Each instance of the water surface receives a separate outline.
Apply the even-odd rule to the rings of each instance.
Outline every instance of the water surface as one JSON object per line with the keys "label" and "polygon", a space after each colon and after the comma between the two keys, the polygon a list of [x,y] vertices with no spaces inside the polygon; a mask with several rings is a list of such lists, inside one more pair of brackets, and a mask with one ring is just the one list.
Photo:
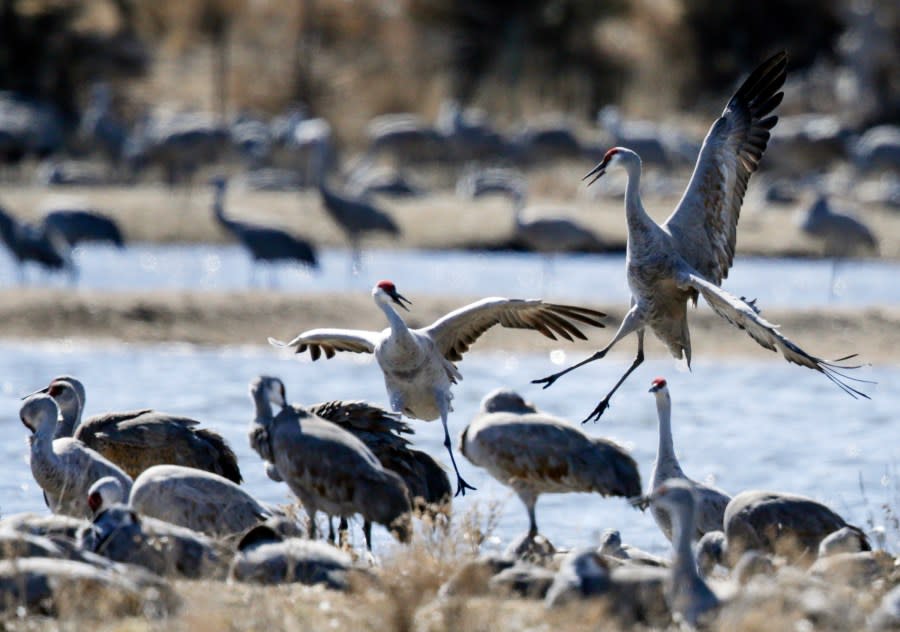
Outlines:
{"label": "water surface", "polygon": [[[900,508],[900,484],[895,480],[899,455],[895,424],[900,397],[890,385],[900,381],[900,366],[877,366],[862,370],[861,376],[880,382],[868,388],[873,400],[852,400],[815,372],[779,361],[700,361],[690,373],[677,372],[670,360],[647,361],[622,388],[600,423],[583,426],[588,433],[612,438],[631,449],[647,482],[656,450],[656,401],[647,391],[651,379],[661,374],[668,378],[673,400],[673,422],[676,447],[686,473],[734,493],[751,487],[804,493],[829,504],[851,521],[865,527],[886,523],[882,504]],[[26,429],[18,422],[19,397],[46,384],[55,375],[67,373],[81,377],[88,391],[86,415],[147,406],[195,417],[225,435],[238,455],[248,490],[263,500],[281,503],[292,500],[287,488],[266,478],[258,456],[249,449],[246,434],[253,413],[247,385],[256,374],[273,374],[285,380],[289,401],[308,404],[331,399],[365,399],[380,405],[387,405],[381,374],[371,357],[342,357],[314,363],[264,347],[200,348],[184,345],[85,344],[51,341],[36,343],[0,342],[0,421],[4,433],[0,512],[47,511],[28,467]],[[587,414],[628,363],[626,355],[613,355],[567,376],[545,391],[528,382],[557,368],[546,354],[469,352],[460,366],[465,378],[457,387],[450,423],[454,443],[487,392],[499,386],[512,387],[546,411],[576,422]],[[661,553],[668,546],[649,515],[632,509],[622,500],[590,495],[544,495],[537,504],[540,529],[559,546],[588,545],[604,527],[620,528],[624,541]],[[527,516],[519,501],[504,487],[460,456],[462,475],[479,490],[456,501],[455,512],[465,512],[477,503],[483,512],[494,502],[502,507],[494,544],[504,543],[527,528]],[[416,445],[448,464],[439,423],[413,422]],[[898,550],[898,532],[888,528],[889,546]],[[376,546],[390,539],[384,530],[376,527]],[[557,351],[556,361],[580,359],[580,355],[564,357]]]}
{"label": "water surface", "polygon": [[[546,297],[558,299],[627,304],[629,294],[625,284],[624,255],[558,255],[547,269],[544,258],[532,253],[451,251],[443,250],[368,250],[364,255],[362,270],[351,276],[348,252],[327,248],[320,253],[321,269],[314,274],[295,266],[253,266],[244,250],[237,245],[176,245],[132,244],[122,251],[110,247],[88,246],[77,249],[75,257],[80,271],[79,287],[112,291],[166,289],[239,290],[253,285],[300,293],[343,290],[366,291],[380,279],[389,278],[412,300],[418,294],[440,295]],[[845,261],[838,266],[833,294],[829,293],[833,263],[823,260],[738,257],[723,287],[735,295],[758,299],[761,307],[805,307],[829,305],[900,305],[900,263],[885,261]],[[0,259],[0,285],[9,286],[17,283],[13,263],[5,256]],[[32,282],[62,286],[67,281],[58,275],[52,278],[31,267],[27,273]]]}

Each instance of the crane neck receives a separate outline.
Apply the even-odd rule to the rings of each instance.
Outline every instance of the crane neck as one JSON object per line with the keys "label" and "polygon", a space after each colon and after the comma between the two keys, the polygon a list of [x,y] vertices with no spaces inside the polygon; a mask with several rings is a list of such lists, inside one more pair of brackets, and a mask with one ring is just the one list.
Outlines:
{"label": "crane neck", "polygon": [[381,296],[376,295],[375,299],[376,303],[386,316],[392,333],[392,338],[399,341],[410,338],[409,328],[398,312],[388,303],[386,299]]}
{"label": "crane neck", "polygon": [[672,463],[680,469],[674,449],[674,445],[671,424],[671,400],[668,392],[660,392],[656,394],[656,400],[658,416],[658,438],[657,465],[664,462]]}
{"label": "crane neck", "polygon": [[229,221],[225,214],[224,206],[225,192],[223,188],[217,188],[214,195],[213,208],[215,218],[221,223],[227,225]]}
{"label": "crane neck", "polygon": [[66,403],[60,406],[60,414],[54,432],[54,438],[73,437],[76,428],[81,424],[82,410],[81,404]]}
{"label": "crane neck", "polygon": [[41,474],[41,478],[38,482],[43,488],[51,481],[61,482],[66,478],[60,468],[59,458],[53,449],[54,435],[56,424],[45,421],[39,425],[31,438],[31,448],[32,470],[37,469]]}
{"label": "crane neck", "polygon": [[693,555],[692,544],[692,535],[694,531],[695,511],[695,502],[690,502],[679,506],[673,512],[673,528],[674,558],[672,570],[674,577],[694,579],[699,577],[696,562]]}
{"label": "crane neck", "polygon": [[266,425],[272,421],[273,417],[273,411],[271,403],[269,399],[264,392],[262,388],[254,388],[252,394],[255,407],[256,422]]}
{"label": "crane neck", "polygon": [[642,171],[640,159],[635,154],[633,159],[621,162],[627,173],[625,197],[626,218],[628,227],[629,245],[634,237],[646,233],[654,227],[655,223],[645,211],[640,195],[640,180]]}

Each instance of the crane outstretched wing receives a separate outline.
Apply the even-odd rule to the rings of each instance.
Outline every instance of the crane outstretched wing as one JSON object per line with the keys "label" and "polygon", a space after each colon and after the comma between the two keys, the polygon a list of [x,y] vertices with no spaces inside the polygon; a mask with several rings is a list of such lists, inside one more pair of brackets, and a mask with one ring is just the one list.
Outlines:
{"label": "crane outstretched wing", "polygon": [[323,353],[330,359],[339,351],[344,351],[358,353],[374,353],[375,347],[380,340],[381,334],[377,332],[362,330],[334,329],[313,329],[300,334],[290,341],[286,343],[270,337],[268,341],[272,346],[295,349],[295,353],[302,353],[308,349],[312,360],[318,360]]}
{"label": "crane outstretched wing", "polygon": [[856,368],[859,366],[836,364],[855,356],[848,356],[833,362],[827,362],[806,352],[778,331],[778,326],[769,322],[761,316],[756,306],[734,296],[712,283],[693,273],[683,273],[678,280],[678,286],[685,289],[692,288],[699,292],[716,313],[737,327],[746,331],[748,335],[764,348],[774,351],[779,351],[787,361],[813,369],[822,373],[830,380],[851,396],[869,399],[867,395],[848,384],[847,380],[861,382],[865,381],[843,375],[840,371]]}
{"label": "crane outstretched wing", "polygon": [[549,338],[556,340],[558,336],[570,341],[576,338],[583,340],[587,339],[575,322],[598,327],[605,327],[601,319],[607,315],[593,309],[547,303],[537,299],[527,300],[489,297],[452,311],[422,331],[432,338],[440,352],[451,362],[459,361],[472,344],[487,330],[498,324],[508,328],[531,329],[539,332]]}
{"label": "crane outstretched wing", "polygon": [[680,254],[693,268],[718,285],[726,278],[734,257],[737,224],[743,199],[751,173],[756,171],[778,117],[769,115],[782,100],[784,93],[779,91],[786,77],[787,55],[782,51],[765,61],[748,77],[729,101],[722,115],[711,127],[705,139],[688,186],[679,204],[663,226],[672,236]]}

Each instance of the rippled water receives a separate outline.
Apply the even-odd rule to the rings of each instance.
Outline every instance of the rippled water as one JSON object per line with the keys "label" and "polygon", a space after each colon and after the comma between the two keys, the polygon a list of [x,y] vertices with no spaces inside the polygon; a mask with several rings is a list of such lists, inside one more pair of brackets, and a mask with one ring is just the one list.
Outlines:
{"label": "rippled water", "polygon": [[[692,373],[677,373],[669,360],[647,361],[622,388],[601,422],[584,426],[588,433],[613,438],[632,450],[644,476],[648,478],[656,447],[656,414],[654,398],[646,391],[653,376],[666,375],[672,392],[675,442],[686,473],[698,479],[710,480],[732,494],[751,487],[805,493],[828,503],[857,525],[884,524],[883,503],[900,510],[900,485],[896,480],[899,446],[895,426],[900,398],[891,386],[900,380],[899,366],[878,366],[860,370],[861,376],[880,383],[868,388],[872,401],[850,399],[819,374],[778,361],[697,361]],[[249,448],[245,434],[253,412],[247,391],[249,379],[264,372],[284,378],[290,400],[301,404],[340,398],[362,398],[386,406],[382,377],[371,358],[339,358],[314,364],[262,347],[203,349],[188,346],[86,345],[58,342],[20,344],[0,342],[0,420],[5,434],[3,476],[0,482],[0,512],[47,511],[27,465],[26,430],[18,421],[19,396],[45,385],[54,374],[69,373],[82,377],[88,391],[86,414],[148,406],[196,417],[223,434],[237,451],[248,490],[265,501],[289,502],[287,487],[266,479],[258,458]],[[483,395],[497,386],[513,386],[542,409],[573,421],[584,417],[626,366],[628,358],[620,354],[579,370],[545,391],[528,382],[555,370],[545,355],[471,352],[460,365],[466,379],[455,387],[455,410],[450,419],[454,441],[476,411]],[[559,546],[587,545],[604,527],[620,528],[624,541],[662,553],[667,548],[650,515],[631,509],[623,500],[571,494],[543,496],[537,512],[540,528]],[[463,476],[479,490],[455,501],[456,512],[497,501],[503,506],[496,536],[504,543],[527,528],[526,511],[510,492],[460,456]],[[441,423],[414,422],[416,444],[450,465],[442,446]],[[900,549],[897,529],[888,529],[888,546]],[[389,539],[384,529],[377,528],[376,547]]]}
{"label": "rippled water", "polygon": [[[80,270],[79,287],[109,290],[176,289],[232,290],[250,287],[252,273],[257,284],[294,292],[330,291],[347,289],[368,290],[378,279],[391,278],[413,301],[416,294],[459,294],[474,296],[504,295],[530,297],[538,295],[560,299],[627,303],[629,296],[624,279],[624,255],[559,255],[545,278],[544,263],[540,256],[531,253],[406,250],[372,250],[365,253],[363,269],[356,277],[349,274],[349,259],[346,250],[324,250],[320,255],[322,268],[313,275],[295,266],[280,266],[272,271],[265,266],[252,266],[244,250],[235,245],[163,245],[133,244],[124,250],[97,246],[76,249],[76,261]],[[763,308],[778,306],[806,307],[828,305],[900,305],[900,284],[895,282],[900,272],[900,263],[883,261],[846,261],[838,267],[834,296],[829,296],[831,261],[738,257],[723,287],[737,295],[757,299]],[[10,259],[0,260],[0,285],[9,286],[16,282],[15,270]],[[27,275],[45,284],[65,285],[63,277],[49,278],[30,268]]]}

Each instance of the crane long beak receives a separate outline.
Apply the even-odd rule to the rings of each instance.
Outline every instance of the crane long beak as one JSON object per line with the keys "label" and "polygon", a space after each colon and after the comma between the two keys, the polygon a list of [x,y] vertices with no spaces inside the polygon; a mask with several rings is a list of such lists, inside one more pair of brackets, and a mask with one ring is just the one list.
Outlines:
{"label": "crane long beak", "polygon": [[20,400],[24,400],[34,395],[41,393],[48,393],[50,388],[49,384],[48,386],[47,386],[43,388],[27,394],[21,397]]}
{"label": "crane long beak", "polygon": [[405,310],[409,311],[408,307],[403,303],[405,302],[410,305],[413,303],[400,294],[396,292],[389,295],[395,303]]}
{"label": "crane long beak", "polygon": [[628,499],[629,504],[633,507],[638,509],[644,511],[649,507],[650,503],[650,497],[645,495],[638,496]]}
{"label": "crane long beak", "polygon": [[587,174],[583,178],[583,180],[593,177],[586,185],[589,186],[596,182],[599,178],[605,174],[605,170],[608,162],[605,158]]}

